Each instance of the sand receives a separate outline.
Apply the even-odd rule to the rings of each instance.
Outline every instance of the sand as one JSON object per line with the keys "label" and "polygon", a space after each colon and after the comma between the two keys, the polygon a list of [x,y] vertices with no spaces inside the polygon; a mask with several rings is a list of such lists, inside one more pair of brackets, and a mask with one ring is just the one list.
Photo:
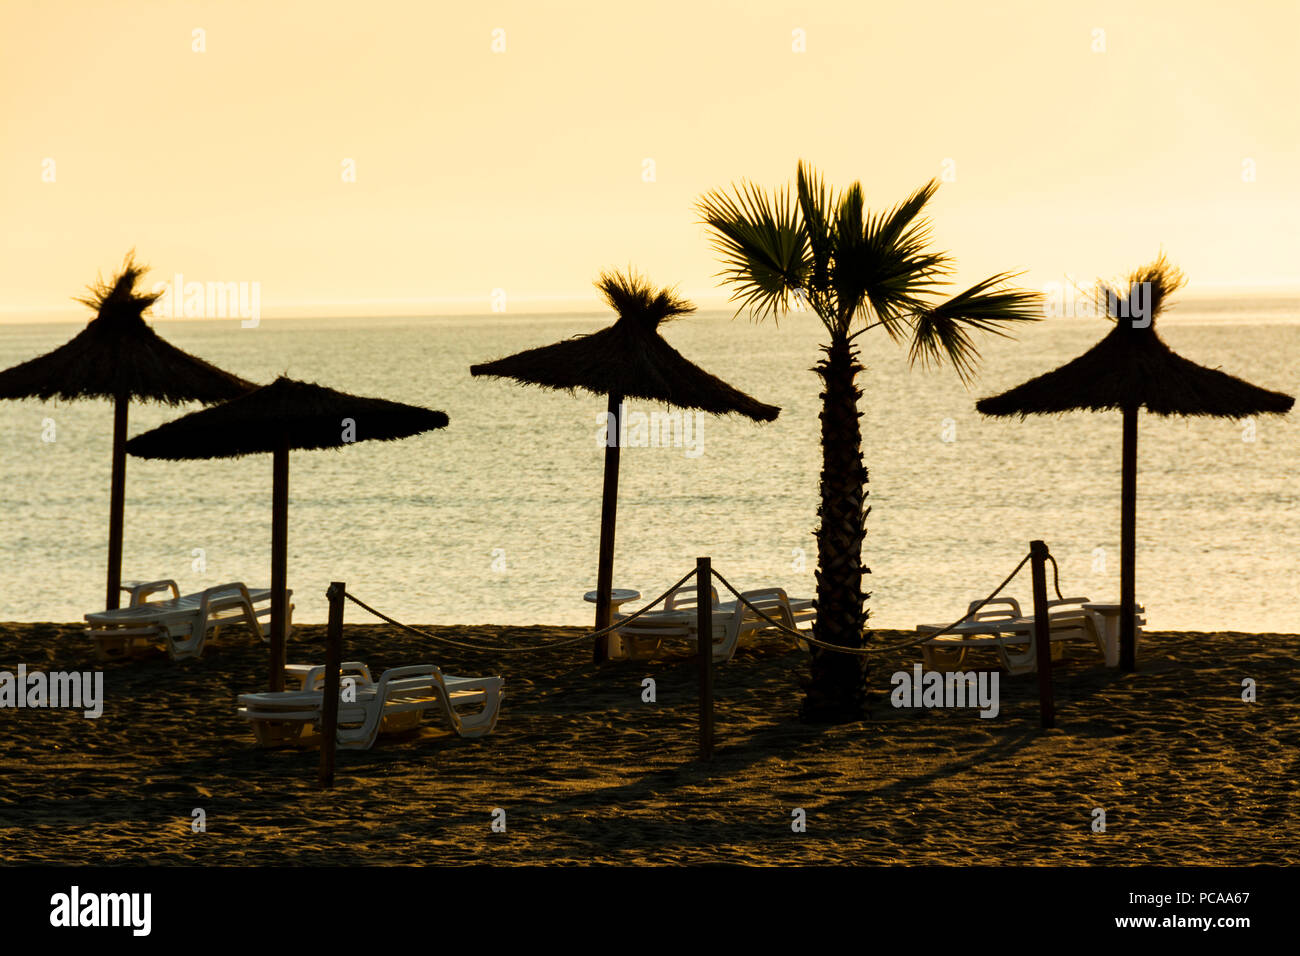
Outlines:
{"label": "sand", "polygon": [[[973,710],[896,710],[887,701],[888,675],[918,659],[914,651],[884,656],[874,668],[872,718],[846,727],[807,726],[796,721],[805,656],[778,638],[757,638],[716,671],[717,754],[710,765],[698,762],[694,663],[685,658],[593,666],[587,645],[508,656],[443,648],[386,626],[348,625],[345,658],[365,660],[376,673],[387,666],[434,661],[450,674],[504,674],[507,694],[498,728],[489,738],[465,740],[429,729],[385,737],[369,752],[339,752],[337,784],[327,793],[316,788],[317,751],[261,750],[234,709],[237,693],[264,688],[268,653],[252,635],[233,628],[209,644],[203,658],[175,664],[160,653],[136,661],[95,664],[79,625],[2,624],[0,669],[105,670],[105,710],[97,721],[63,710],[0,710],[5,743],[0,763],[0,861],[9,864],[679,864],[1284,864],[1300,862],[1296,785],[1300,716],[1297,635],[1181,632],[1144,634],[1137,674],[1121,674],[1083,656],[1056,669],[1058,727],[1040,730],[1035,676],[1001,679],[1002,713],[990,721]],[[461,640],[533,644],[581,633],[567,628],[430,627]],[[304,626],[290,642],[289,661],[323,661],[324,626]],[[1241,701],[1242,679],[1256,680],[1258,701]],[[644,677],[657,681],[657,702],[641,701]],[[806,811],[806,833],[791,830],[796,807]],[[206,832],[192,832],[193,809],[206,814]],[[1093,832],[1094,807],[1105,810],[1105,833]],[[496,808],[505,810],[505,833],[491,829]]]}

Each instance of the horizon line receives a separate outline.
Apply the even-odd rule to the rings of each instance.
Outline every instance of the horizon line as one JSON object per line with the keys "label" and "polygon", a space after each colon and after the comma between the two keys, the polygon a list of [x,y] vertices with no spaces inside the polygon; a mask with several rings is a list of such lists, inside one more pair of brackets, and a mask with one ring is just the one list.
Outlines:
{"label": "horizon line", "polygon": [[[570,314],[608,314],[610,308],[596,295],[545,294],[526,296],[510,296],[507,302],[525,304],[526,308],[511,307],[503,310],[492,310],[492,295],[463,296],[366,298],[325,300],[299,300],[263,305],[260,317],[280,320],[322,318],[527,316],[566,312]],[[1211,299],[1231,291],[1248,292],[1255,296],[1271,294],[1300,296],[1300,279],[1264,283],[1246,282],[1215,282],[1191,283],[1178,294],[1180,299],[1200,300]],[[84,306],[78,308],[70,296],[68,306],[9,306],[0,304],[0,324],[21,324],[25,315],[40,316],[29,320],[34,324],[89,321]],[[734,306],[733,300],[723,293],[693,294],[685,291],[684,297],[700,305],[700,311],[730,311]],[[146,319],[153,322],[225,321],[239,316],[211,317],[207,316],[181,317],[152,315],[146,312]],[[397,311],[375,313],[374,309],[393,309]],[[465,310],[466,305],[481,307],[472,311]]]}

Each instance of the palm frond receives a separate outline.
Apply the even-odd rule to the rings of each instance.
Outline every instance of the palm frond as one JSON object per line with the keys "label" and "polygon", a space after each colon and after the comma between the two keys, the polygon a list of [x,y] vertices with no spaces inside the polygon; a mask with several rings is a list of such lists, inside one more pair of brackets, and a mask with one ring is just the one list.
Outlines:
{"label": "palm frond", "polygon": [[697,204],[702,220],[712,231],[710,241],[726,267],[718,274],[736,288],[731,300],[740,302],[737,312],[747,308],[758,317],[788,309],[790,293],[807,285],[810,264],[808,236],[798,213],[798,203],[792,202],[788,189],[780,189],[770,196],[761,187],[743,182],[730,193],[719,190],[706,194]]}
{"label": "palm frond", "polygon": [[908,330],[907,318],[929,307],[929,298],[939,286],[945,285],[951,270],[951,260],[945,253],[928,251],[930,228],[927,220],[917,218],[938,187],[937,181],[931,180],[890,211],[858,218],[856,211],[853,226],[861,228],[857,241],[849,241],[849,229],[842,230],[846,254],[837,274],[837,287],[865,322],[874,316],[895,342],[902,342]]}
{"label": "palm frond", "polygon": [[880,247],[899,245],[906,247],[924,246],[928,242],[929,224],[924,220],[916,222],[917,217],[937,191],[939,184],[937,180],[932,179],[888,213],[879,214],[872,218],[866,233],[869,242]]}
{"label": "palm frond", "polygon": [[908,318],[932,307],[930,298],[939,287],[947,284],[946,276],[950,269],[948,256],[938,252],[921,252],[911,255],[896,254],[888,260],[867,250],[865,256],[871,264],[858,281],[862,283],[861,297],[858,301],[858,316],[867,322],[873,315],[895,342],[903,341],[909,329]]}
{"label": "palm frond", "polygon": [[1003,273],[988,278],[939,304],[918,312],[911,317],[913,337],[908,359],[929,367],[949,362],[966,384],[972,379],[980,353],[971,336],[972,331],[1007,336],[1006,323],[1041,320],[1041,294],[1023,290],[1000,288],[1015,274]]}
{"label": "palm frond", "polygon": [[833,246],[833,209],[836,199],[826,186],[823,178],[809,165],[800,160],[797,165],[796,185],[803,224],[808,237],[810,260],[810,285],[816,289],[825,289],[828,285]]}

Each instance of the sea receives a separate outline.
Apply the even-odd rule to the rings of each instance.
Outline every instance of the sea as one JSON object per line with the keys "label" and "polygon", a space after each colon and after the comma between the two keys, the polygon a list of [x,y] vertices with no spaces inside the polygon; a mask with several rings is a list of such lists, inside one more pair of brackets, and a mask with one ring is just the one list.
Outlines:
{"label": "sea", "polygon": [[[448,428],[397,442],[359,441],[339,450],[293,452],[290,465],[289,578],[297,622],[323,622],[331,580],[398,620],[419,624],[588,625],[595,613],[583,594],[595,586],[604,449],[605,398],[470,377],[470,365],[601,328],[611,317],[596,313],[268,319],[246,329],[239,319],[157,320],[156,331],[178,346],[258,383],[283,374],[347,391],[445,410]],[[862,335],[862,429],[871,509],[864,552],[872,625],[888,629],[952,621],[1014,569],[1034,538],[1044,540],[1058,561],[1062,594],[1116,602],[1120,568],[1120,415],[1114,412],[1003,420],[980,417],[973,404],[1082,354],[1108,331],[1107,319],[1075,316],[1026,324],[1013,339],[983,338],[979,377],[967,388],[951,370],[911,367],[906,350],[877,328]],[[794,597],[814,594],[819,469],[819,380],[812,371],[826,333],[810,313],[759,322],[725,311],[706,311],[664,325],[664,337],[689,359],[782,412],[772,424],[688,412],[679,425],[661,406],[632,399],[620,475],[614,584],[653,598],[703,557],[739,588],[782,587]],[[1136,592],[1151,628],[1300,633],[1300,416],[1238,420],[1140,417]],[[0,621],[75,621],[103,606],[112,420],[108,401],[0,403]],[[271,456],[177,463],[128,458],[123,577],[174,578],[186,593],[224,582],[270,583]],[[1242,294],[1182,299],[1158,326],[1180,355],[1273,389],[1300,395],[1300,295]],[[0,368],[40,355],[77,334],[77,323],[0,324]],[[138,434],[195,408],[135,404],[129,434]],[[1030,604],[1027,568],[1004,592]],[[348,621],[368,622],[368,614],[350,604]]]}

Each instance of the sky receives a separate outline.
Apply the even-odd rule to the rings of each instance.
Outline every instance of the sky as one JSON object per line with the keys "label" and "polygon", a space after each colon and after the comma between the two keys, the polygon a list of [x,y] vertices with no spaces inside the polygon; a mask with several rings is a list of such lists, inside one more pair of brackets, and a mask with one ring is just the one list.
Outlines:
{"label": "sky", "polygon": [[936,244],[956,256],[959,284],[1004,271],[1023,272],[1022,285],[1121,276],[1164,250],[1198,289],[1300,286],[1296,241],[1300,207],[1300,4],[1287,0],[1222,4],[1144,0],[1009,3],[715,2],[598,3],[282,2],[155,0],[4,0],[0,5],[0,197],[5,223],[0,269],[0,322],[84,313],[69,299],[134,248],[157,280],[257,283],[266,313],[524,310],[598,302],[591,282],[602,269],[630,265],[709,308],[728,295],[694,205],[701,193],[747,179],[770,188],[790,182],[802,157],[839,187],[861,180],[869,207],[890,207],[933,176],[943,183],[929,210]]}

